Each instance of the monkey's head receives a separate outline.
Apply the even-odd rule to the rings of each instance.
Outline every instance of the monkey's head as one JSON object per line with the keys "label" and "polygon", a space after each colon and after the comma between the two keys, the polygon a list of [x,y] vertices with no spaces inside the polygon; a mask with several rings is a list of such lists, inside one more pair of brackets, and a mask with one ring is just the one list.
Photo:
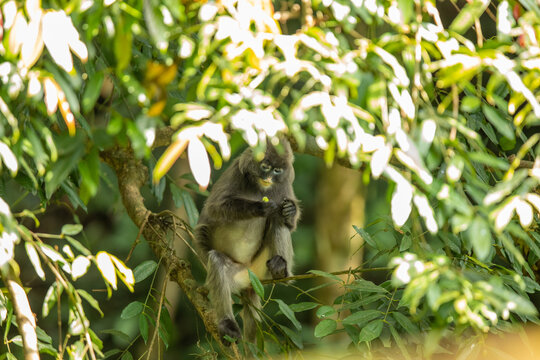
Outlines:
{"label": "monkey's head", "polygon": [[268,143],[263,159],[259,161],[256,160],[251,149],[247,149],[242,155],[240,159],[240,171],[245,175],[262,190],[268,190],[272,187],[279,184],[286,183],[290,184],[294,179],[294,170],[292,166],[293,160],[293,154],[288,142],[282,140],[279,147],[277,148]]}

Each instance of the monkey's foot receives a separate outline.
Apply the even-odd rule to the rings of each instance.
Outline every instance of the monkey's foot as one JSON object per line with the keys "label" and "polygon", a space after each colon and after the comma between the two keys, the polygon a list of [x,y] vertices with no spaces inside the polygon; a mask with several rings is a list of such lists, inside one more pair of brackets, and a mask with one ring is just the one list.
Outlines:
{"label": "monkey's foot", "polygon": [[223,318],[218,324],[218,331],[221,339],[224,345],[230,346],[230,342],[223,337],[228,336],[231,338],[241,339],[241,332],[239,327],[235,320],[228,318]]}
{"label": "monkey's foot", "polygon": [[284,278],[288,276],[287,263],[285,259],[283,257],[279,255],[275,255],[269,260],[268,260],[266,264],[269,271],[273,279],[279,279]]}

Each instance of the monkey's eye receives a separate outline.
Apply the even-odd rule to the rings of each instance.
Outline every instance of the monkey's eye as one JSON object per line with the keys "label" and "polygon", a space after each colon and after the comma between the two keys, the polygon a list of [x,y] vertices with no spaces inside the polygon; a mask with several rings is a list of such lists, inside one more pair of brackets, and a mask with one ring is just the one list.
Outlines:
{"label": "monkey's eye", "polygon": [[283,169],[281,168],[276,168],[272,171],[276,174],[281,174],[283,171]]}
{"label": "monkey's eye", "polygon": [[270,171],[271,167],[271,166],[266,163],[261,163],[260,167],[262,171],[266,172]]}

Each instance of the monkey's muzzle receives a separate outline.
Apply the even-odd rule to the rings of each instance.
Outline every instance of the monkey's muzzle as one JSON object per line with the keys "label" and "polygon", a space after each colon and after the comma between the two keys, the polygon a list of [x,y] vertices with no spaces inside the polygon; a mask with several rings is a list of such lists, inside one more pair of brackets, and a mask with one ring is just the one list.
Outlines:
{"label": "monkey's muzzle", "polygon": [[271,186],[272,186],[273,182],[271,178],[267,178],[269,179],[259,179],[259,183],[263,188],[267,188]]}

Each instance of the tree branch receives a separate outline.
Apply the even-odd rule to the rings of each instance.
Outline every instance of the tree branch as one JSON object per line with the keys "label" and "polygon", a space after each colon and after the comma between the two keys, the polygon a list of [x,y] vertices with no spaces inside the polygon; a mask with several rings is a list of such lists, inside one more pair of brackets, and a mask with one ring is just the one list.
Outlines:
{"label": "tree branch", "polygon": [[[189,263],[177,257],[174,250],[167,242],[167,233],[171,228],[170,223],[164,218],[149,211],[144,204],[144,200],[139,189],[147,182],[148,170],[135,156],[131,148],[122,148],[117,146],[109,150],[104,151],[100,154],[103,160],[112,167],[117,176],[119,189],[124,206],[128,214],[137,227],[142,228],[142,233],[157,258],[161,259],[162,263],[169,271],[169,278],[180,286],[192,304],[202,320],[207,331],[214,337],[226,356],[233,358],[230,352],[221,342],[217,327],[215,316],[204,290],[199,287],[191,272],[191,268]],[[160,134],[157,138],[163,138]]]}
{"label": "tree branch", "polygon": [[36,330],[36,324],[34,316],[29,304],[27,296],[23,288],[20,284],[20,280],[14,270],[8,263],[2,270],[1,275],[6,285],[15,311],[18,328],[22,338],[24,354],[25,360],[40,360]]}

